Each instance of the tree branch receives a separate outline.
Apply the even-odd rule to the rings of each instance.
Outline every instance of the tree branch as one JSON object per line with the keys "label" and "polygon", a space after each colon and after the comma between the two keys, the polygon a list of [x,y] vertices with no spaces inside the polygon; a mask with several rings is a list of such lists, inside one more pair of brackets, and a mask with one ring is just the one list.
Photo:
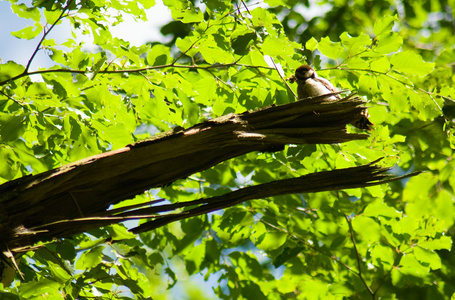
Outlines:
{"label": "tree branch", "polygon": [[[367,138],[368,134],[348,133],[345,126],[357,118],[364,109],[365,102],[354,94],[339,100],[327,100],[330,94],[278,106],[274,106],[253,112],[227,115],[203,122],[187,129],[178,128],[126,147],[84,159],[40,174],[27,176],[0,185],[0,246],[15,250],[30,248],[34,242],[71,235],[110,224],[136,219],[150,218],[155,219],[136,228],[133,232],[142,232],[170,222],[210,212],[253,199],[293,193],[313,192],[366,186],[384,183],[400,178],[389,179],[386,170],[370,165],[350,169],[312,174],[306,176],[249,187],[219,197],[155,206],[162,200],[108,211],[109,207],[152,188],[161,187],[200,171],[207,169],[225,160],[254,151],[280,151],[287,144],[323,144],[338,143]],[[181,214],[180,208],[188,209]],[[172,214],[163,215],[166,211]]]}
{"label": "tree branch", "polygon": [[[193,65],[177,65],[173,63],[164,65],[144,67],[144,68],[127,69],[113,70],[101,70],[96,74],[117,74],[138,73],[152,70],[168,68],[183,68],[193,70],[202,69],[206,70],[213,69],[221,69],[233,66],[238,66],[251,68],[255,68],[274,69],[274,68],[266,66],[257,66],[253,65],[239,64],[236,60],[236,62],[221,64],[203,66]],[[24,72],[20,74],[0,82],[0,86],[4,85],[9,82],[16,80],[23,77],[33,75],[51,73],[68,73],[81,74],[85,74],[88,72],[86,70],[66,69],[47,69],[45,70],[40,70],[28,72]]]}

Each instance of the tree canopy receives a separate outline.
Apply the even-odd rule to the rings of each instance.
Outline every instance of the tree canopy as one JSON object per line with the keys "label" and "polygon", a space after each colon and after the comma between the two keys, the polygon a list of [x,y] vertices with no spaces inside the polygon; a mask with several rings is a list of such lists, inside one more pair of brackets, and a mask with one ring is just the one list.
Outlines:
{"label": "tree canopy", "polygon": [[[455,258],[453,254],[455,181],[453,160],[455,103],[454,76],[455,39],[453,13],[454,1],[302,1],[271,0],[265,1],[163,1],[171,12],[173,20],[161,28],[165,40],[132,47],[125,37],[115,37],[109,31],[128,15],[137,20],[146,20],[145,11],[154,9],[154,0],[130,1],[55,1],[41,0],[26,4],[11,1],[12,12],[34,24],[11,34],[19,39],[35,39],[36,46],[27,62],[0,60],[0,184],[15,184],[17,179],[46,172],[86,158],[136,144],[158,133],[196,127],[208,119],[296,103],[295,87],[284,81],[302,64],[311,64],[337,87],[354,92],[368,104],[371,120],[375,125],[368,138],[334,143],[291,143],[284,148],[243,153],[201,171],[112,206],[112,210],[160,201],[173,205],[203,198],[215,198],[241,189],[331,170],[358,167],[380,159],[378,168],[390,168],[396,176],[423,171],[419,176],[381,185],[313,193],[311,189],[264,198],[258,197],[212,213],[180,219],[147,231],[133,233],[128,230],[146,223],[146,219],[100,227],[75,235],[37,243],[15,259],[8,256],[12,253],[2,245],[2,260],[18,270],[11,286],[4,283],[1,296],[6,299],[191,299],[283,299],[288,298],[311,299],[451,299],[455,293]],[[55,65],[48,68],[33,69],[31,65],[39,51],[46,52]],[[70,30],[63,43],[58,43],[48,35],[59,26],[69,26]],[[8,218],[4,195],[0,195],[0,222]],[[97,48],[89,52],[80,35],[86,36]],[[356,128],[347,127],[351,135],[360,134]]]}

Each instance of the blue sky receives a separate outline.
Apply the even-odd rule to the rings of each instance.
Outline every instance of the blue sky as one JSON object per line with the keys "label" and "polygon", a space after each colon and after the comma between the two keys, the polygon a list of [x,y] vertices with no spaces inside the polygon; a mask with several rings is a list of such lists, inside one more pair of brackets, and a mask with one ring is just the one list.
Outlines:
{"label": "blue sky", "polygon": [[[37,38],[31,40],[19,39],[10,35],[11,32],[20,30],[27,26],[34,25],[33,21],[20,18],[12,12],[10,2],[0,0],[0,62],[4,63],[10,60],[12,60],[25,66],[42,36],[42,32]],[[150,41],[162,40],[163,38],[159,32],[159,28],[170,21],[171,17],[170,10],[163,5],[162,1],[158,0],[155,6],[147,11],[148,22],[137,22],[128,16],[124,16],[125,22],[110,29],[113,35],[128,41],[134,46],[138,46]],[[64,42],[67,37],[71,37],[69,22],[65,20],[62,25],[56,26],[47,37],[55,39],[58,42]],[[31,66],[31,70],[53,66],[54,64],[45,52],[41,50],[36,56]],[[81,35],[79,35],[83,41],[89,44],[89,38]],[[30,3],[30,1],[19,1],[26,3]]]}

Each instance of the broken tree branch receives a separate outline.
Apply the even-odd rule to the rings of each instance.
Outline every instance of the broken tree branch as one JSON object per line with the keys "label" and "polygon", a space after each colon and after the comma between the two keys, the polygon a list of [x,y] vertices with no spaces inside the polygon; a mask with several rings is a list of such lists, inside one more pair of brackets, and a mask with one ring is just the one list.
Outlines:
{"label": "broken tree branch", "polygon": [[[357,119],[365,108],[365,101],[353,94],[339,100],[328,100],[326,96],[310,98],[280,106],[273,106],[258,111],[239,114],[231,114],[203,122],[187,129],[177,129],[131,145],[126,147],[91,157],[36,175],[23,177],[6,183],[0,186],[0,245],[6,245],[11,249],[17,249],[32,245],[36,241],[69,235],[124,220],[121,216],[110,216],[107,212],[109,206],[131,198],[149,189],[166,185],[176,180],[209,168],[225,160],[254,151],[279,151],[287,144],[305,144],[338,143],[367,138],[367,134],[350,133],[346,132],[346,125]],[[153,217],[153,213],[147,213],[146,217]]]}

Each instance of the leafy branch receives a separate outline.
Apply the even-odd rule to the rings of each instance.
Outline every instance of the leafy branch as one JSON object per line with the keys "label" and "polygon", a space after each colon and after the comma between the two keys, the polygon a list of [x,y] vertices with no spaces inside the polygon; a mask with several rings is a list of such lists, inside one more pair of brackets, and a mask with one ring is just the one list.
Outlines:
{"label": "leafy branch", "polygon": [[337,257],[310,243],[308,241],[301,237],[291,232],[284,228],[275,225],[262,219],[259,221],[270,227],[287,234],[288,235],[295,239],[295,240],[300,242],[310,249],[327,257],[331,259],[337,263],[341,265],[349,271],[353,273],[358,276],[358,272],[348,265],[344,263]]}
{"label": "leafy branch", "polygon": [[432,96],[434,96],[442,98],[450,101],[455,102],[455,99],[445,96],[433,92],[427,91],[421,88],[405,82],[401,80],[390,74],[390,70],[386,72],[379,71],[368,69],[338,67],[334,67],[332,68],[327,68],[329,69],[333,69],[348,70],[364,72],[382,75],[387,77],[409,88],[417,90],[430,96],[430,97],[441,112],[442,112],[442,108],[439,105],[433,98]]}
{"label": "leafy branch", "polygon": [[[110,70],[100,70],[97,74],[116,74],[135,73],[139,73],[152,70],[170,68],[182,68],[192,70],[203,69],[201,70],[220,69],[236,66],[254,68],[275,69],[267,66],[259,66],[243,64],[238,63],[238,61],[234,61],[236,62],[222,64],[202,66],[198,65],[178,65],[174,63],[167,64],[163,65],[146,67],[142,68],[132,69]],[[41,70],[28,72],[24,72],[18,75],[3,81],[4,82],[0,82],[0,86],[23,77],[31,75],[50,73],[65,73],[86,74],[90,72],[84,70],[66,69],[47,69],[45,70]]]}
{"label": "leafy branch", "polygon": [[[234,66],[259,69],[260,68],[272,70],[274,67],[255,65],[251,65],[239,63],[243,56],[239,57],[233,63],[225,63],[210,65],[196,65],[193,61],[192,65],[177,64],[178,61],[187,54],[190,50],[194,48],[196,44],[202,40],[205,36],[201,36],[192,43],[188,48],[188,49],[180,53],[171,63],[162,65],[128,69],[121,69],[107,70],[112,65],[110,64],[103,70],[96,71],[96,74],[118,74],[139,73],[153,70],[171,68],[182,68],[190,70],[199,70],[222,69]],[[42,44],[46,37],[54,27],[64,16],[72,1],[70,1],[65,7],[60,15],[47,31],[45,30],[44,34],[35,49],[24,71],[17,75],[0,82],[0,87],[10,82],[27,76],[50,73],[60,73],[83,74],[88,74],[94,71],[60,68],[62,69],[49,69],[33,71],[29,71],[30,66],[34,58],[41,47]],[[214,25],[207,25],[206,31]]]}
{"label": "leafy branch", "polygon": [[[35,56],[40,49],[43,42],[47,36],[52,30],[59,21],[64,17],[66,12],[69,8],[73,1],[74,0],[69,0],[67,4],[62,10],[61,14],[59,16],[52,24],[48,30],[44,29],[44,33],[42,37],[38,43],[27,64],[23,73],[21,77],[26,75],[24,74],[29,74],[28,71]],[[0,84],[1,85],[3,85],[3,83]]]}

